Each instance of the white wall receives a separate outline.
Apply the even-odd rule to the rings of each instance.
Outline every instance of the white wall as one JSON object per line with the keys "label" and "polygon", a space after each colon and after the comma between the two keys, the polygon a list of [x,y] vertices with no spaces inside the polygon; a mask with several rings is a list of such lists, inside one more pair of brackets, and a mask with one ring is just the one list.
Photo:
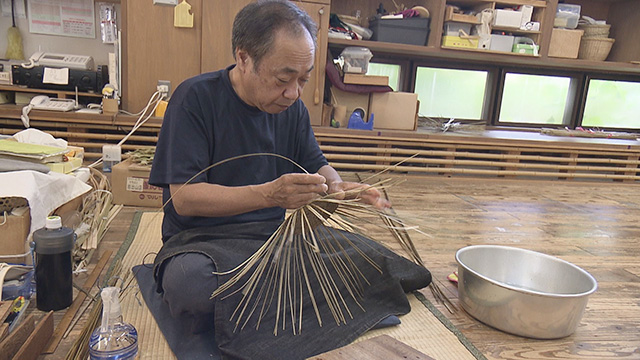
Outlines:
{"label": "white wall", "polygon": [[[103,44],[100,37],[99,5],[96,3],[95,8],[96,20],[95,39],[81,38],[63,36],[36,34],[30,33],[27,19],[21,19],[16,17],[16,24],[20,31],[23,44],[24,56],[27,58],[32,54],[40,49],[46,52],[60,53],[92,56],[96,65],[108,65],[108,53],[113,51],[113,44]],[[4,16],[0,15],[0,59],[5,58],[8,42],[7,35],[7,31],[12,25],[12,20],[10,16]],[[116,4],[118,30],[120,28],[120,5]]]}

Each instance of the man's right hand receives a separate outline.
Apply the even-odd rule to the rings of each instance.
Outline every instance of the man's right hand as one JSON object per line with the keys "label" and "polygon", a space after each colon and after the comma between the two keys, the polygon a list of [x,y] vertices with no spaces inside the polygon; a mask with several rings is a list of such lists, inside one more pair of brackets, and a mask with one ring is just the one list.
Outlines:
{"label": "man's right hand", "polygon": [[325,184],[326,180],[323,176],[316,174],[303,174],[294,173],[283,175],[277,179],[266,184],[266,190],[264,194],[268,202],[274,206],[278,206],[287,209],[296,209],[303,206],[327,193],[329,187]]}

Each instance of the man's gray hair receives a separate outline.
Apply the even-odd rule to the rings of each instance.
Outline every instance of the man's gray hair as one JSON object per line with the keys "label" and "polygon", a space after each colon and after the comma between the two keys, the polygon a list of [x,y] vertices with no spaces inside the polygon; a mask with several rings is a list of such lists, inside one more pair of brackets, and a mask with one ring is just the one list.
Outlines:
{"label": "man's gray hair", "polygon": [[234,58],[236,49],[245,50],[254,61],[254,66],[256,70],[263,57],[272,49],[276,32],[283,29],[294,35],[299,35],[303,31],[308,31],[315,45],[317,37],[317,26],[310,16],[291,1],[285,0],[260,0],[245,7],[235,16],[232,31],[232,47]]}

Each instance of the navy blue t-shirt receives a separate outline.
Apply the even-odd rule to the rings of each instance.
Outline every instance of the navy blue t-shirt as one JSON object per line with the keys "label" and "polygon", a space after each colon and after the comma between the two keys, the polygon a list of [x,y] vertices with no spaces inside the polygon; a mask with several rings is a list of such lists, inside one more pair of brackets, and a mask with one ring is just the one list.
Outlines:
{"label": "navy blue t-shirt", "polygon": [[[163,203],[170,198],[169,184],[175,184],[207,182],[228,186],[239,186],[265,183],[273,180],[286,173],[303,172],[287,160],[269,156],[251,157],[230,161],[197,175],[200,171],[213,164],[240,155],[259,153],[275,153],[291,159],[311,173],[317,172],[327,161],[319,148],[310,125],[308,111],[299,98],[291,107],[279,114],[270,114],[248,105],[238,97],[231,85],[228,72],[233,66],[220,71],[202,74],[189,79],[178,86],[168,104],[160,133],[149,181],[153,185],[163,187]],[[263,209],[228,217],[187,217],[178,215],[170,201],[165,207],[162,229],[163,241],[183,230],[199,227],[224,224],[283,219],[285,210],[279,207]]]}

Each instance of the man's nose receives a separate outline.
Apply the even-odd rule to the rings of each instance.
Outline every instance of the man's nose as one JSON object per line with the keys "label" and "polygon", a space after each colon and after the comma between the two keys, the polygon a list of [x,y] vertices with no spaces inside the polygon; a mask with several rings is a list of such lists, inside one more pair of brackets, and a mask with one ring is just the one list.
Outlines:
{"label": "man's nose", "polygon": [[284,97],[291,100],[296,100],[302,93],[303,87],[298,84],[300,83],[297,82],[293,82],[290,84],[284,89],[283,96]]}

